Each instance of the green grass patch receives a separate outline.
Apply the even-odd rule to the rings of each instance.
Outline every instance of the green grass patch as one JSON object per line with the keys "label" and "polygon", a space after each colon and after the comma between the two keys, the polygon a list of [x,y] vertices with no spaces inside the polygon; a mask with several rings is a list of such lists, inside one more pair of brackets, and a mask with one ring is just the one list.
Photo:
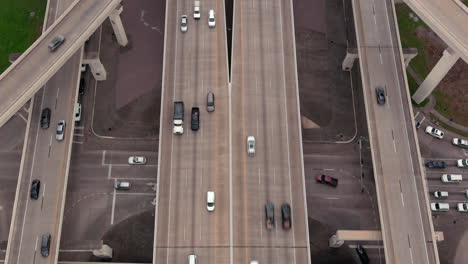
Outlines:
{"label": "green grass patch", "polygon": [[400,36],[403,48],[418,48],[418,55],[410,61],[410,65],[421,78],[425,78],[430,71],[429,64],[426,58],[425,54],[426,54],[424,42],[420,39],[416,37],[415,32],[418,27],[422,27],[429,28],[419,17],[417,22],[409,15],[413,13],[413,17],[417,17],[415,13],[405,4],[396,4],[396,9],[397,17],[399,28]]}
{"label": "green grass patch", "polygon": [[468,7],[468,0],[463,0],[463,3],[466,4],[464,5]]}
{"label": "green grass patch", "polygon": [[464,137],[468,137],[468,133],[466,132],[453,127],[445,123],[436,117],[434,114],[430,113],[430,119],[436,121],[442,127],[448,130]]}
{"label": "green grass patch", "polygon": [[[25,51],[41,34],[47,0],[0,0],[0,74],[10,65],[8,58],[9,54],[14,53],[20,53]],[[31,12],[36,13],[31,17]]]}

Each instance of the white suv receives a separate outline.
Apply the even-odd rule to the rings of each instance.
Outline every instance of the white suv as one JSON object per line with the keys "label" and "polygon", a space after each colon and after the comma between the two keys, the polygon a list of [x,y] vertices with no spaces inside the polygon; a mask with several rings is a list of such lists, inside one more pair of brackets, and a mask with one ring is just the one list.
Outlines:
{"label": "white suv", "polygon": [[459,212],[468,212],[468,203],[458,203],[457,206]]}
{"label": "white suv", "polygon": [[457,162],[457,167],[462,168],[468,168],[468,159],[458,159]]}
{"label": "white suv", "polygon": [[444,135],[444,132],[435,128],[434,128],[431,126],[427,126],[425,132],[437,138],[442,139],[443,139]]}
{"label": "white suv", "polygon": [[461,139],[457,138],[453,138],[452,143],[454,145],[466,148],[468,148],[468,140]]}

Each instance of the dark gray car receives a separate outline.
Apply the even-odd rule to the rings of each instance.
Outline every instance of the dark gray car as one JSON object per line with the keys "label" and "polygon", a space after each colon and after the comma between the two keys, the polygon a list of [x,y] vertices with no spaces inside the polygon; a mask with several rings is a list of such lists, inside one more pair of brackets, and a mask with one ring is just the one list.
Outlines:
{"label": "dark gray car", "polygon": [[385,90],[382,88],[378,87],[377,89],[376,87],[376,95],[378,104],[383,105],[381,104],[385,104],[386,100],[385,95]]}
{"label": "dark gray car", "polygon": [[47,233],[42,235],[41,246],[41,254],[43,257],[47,257],[49,256],[50,244],[51,238],[51,234],[49,233]]}
{"label": "dark gray car", "polygon": [[48,47],[51,50],[49,51],[54,51],[60,47],[63,43],[65,39],[66,38],[62,35],[56,35],[49,44]]}

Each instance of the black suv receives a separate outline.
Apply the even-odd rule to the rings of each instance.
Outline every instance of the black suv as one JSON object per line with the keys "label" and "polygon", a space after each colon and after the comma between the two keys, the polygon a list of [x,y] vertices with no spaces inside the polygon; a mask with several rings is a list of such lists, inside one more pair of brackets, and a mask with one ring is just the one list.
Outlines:
{"label": "black suv", "polygon": [[42,111],[41,115],[41,119],[40,124],[41,122],[41,128],[48,129],[50,125],[50,121],[51,111],[49,108],[44,108]]}
{"label": "black suv", "polygon": [[39,196],[40,190],[40,180],[33,180],[31,185],[30,194],[30,198],[34,200],[37,200]]}
{"label": "black suv", "polygon": [[192,107],[191,114],[191,128],[193,131],[197,131],[199,129],[200,123],[200,112],[198,107]]}
{"label": "black suv", "polygon": [[290,229],[291,227],[291,209],[289,204],[286,203],[281,206],[282,224],[283,228],[286,230]]}
{"label": "black suv", "polygon": [[446,167],[446,163],[444,161],[438,160],[431,160],[425,164],[428,168],[433,168],[442,169]]}

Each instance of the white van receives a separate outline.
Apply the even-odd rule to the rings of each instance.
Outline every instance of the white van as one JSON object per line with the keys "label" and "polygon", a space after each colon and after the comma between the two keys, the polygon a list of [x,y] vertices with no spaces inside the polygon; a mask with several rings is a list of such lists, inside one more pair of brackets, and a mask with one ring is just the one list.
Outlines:
{"label": "white van", "polygon": [[81,105],[80,103],[76,103],[75,106],[75,122],[80,122],[81,118]]}
{"label": "white van", "polygon": [[449,183],[457,183],[462,181],[463,179],[461,174],[443,174],[441,178],[442,182]]}
{"label": "white van", "polygon": [[188,263],[191,264],[196,264],[197,262],[197,256],[193,254],[192,254],[188,256]]}
{"label": "white van", "polygon": [[207,210],[210,212],[214,211],[215,207],[215,193],[212,191],[208,191],[207,194]]}

